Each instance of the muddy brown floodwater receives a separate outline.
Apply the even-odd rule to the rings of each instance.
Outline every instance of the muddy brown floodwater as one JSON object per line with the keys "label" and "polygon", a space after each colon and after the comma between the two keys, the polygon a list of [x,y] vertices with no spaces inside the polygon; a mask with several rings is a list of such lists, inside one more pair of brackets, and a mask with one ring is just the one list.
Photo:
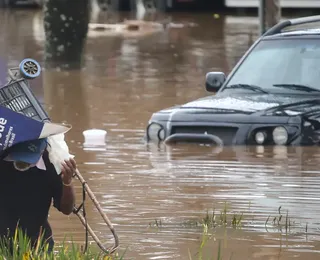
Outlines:
{"label": "muddy brown floodwater", "polygon": [[[41,77],[31,82],[34,91],[47,108],[53,121],[72,123],[73,129],[66,135],[71,151],[76,157],[80,170],[116,228],[121,244],[120,253],[127,249],[126,259],[189,259],[189,251],[195,260],[202,240],[203,228],[192,223],[199,221],[215,208],[218,213],[227,205],[230,221],[233,213],[242,214],[241,228],[234,229],[229,223],[227,228],[208,229],[209,238],[203,250],[203,256],[217,257],[219,241],[223,259],[258,259],[319,259],[320,242],[320,197],[319,193],[320,175],[319,169],[320,155],[318,148],[252,147],[232,147],[219,150],[207,147],[189,146],[171,147],[147,145],[142,140],[146,123],[153,112],[163,108],[195,99],[207,95],[204,88],[204,78],[206,71],[221,70],[227,73],[259,33],[257,19],[246,17],[222,16],[216,19],[210,14],[169,14],[175,23],[197,23],[198,27],[173,28],[147,36],[131,37],[127,35],[99,35],[90,31],[84,55],[84,68],[80,71],[66,71],[44,70]],[[28,10],[5,11],[0,10],[0,58],[1,74],[0,81],[4,79],[3,71],[9,66],[16,66],[24,57],[32,57],[43,63],[44,38],[40,11]],[[65,217],[52,208],[50,217],[56,240],[61,241],[66,234],[77,242],[84,243],[84,230],[76,216]],[[107,146],[105,150],[87,150],[83,148],[83,131],[92,128],[107,129]],[[111,234],[93,205],[88,201],[86,205],[89,223],[108,247],[113,242]],[[98,20],[121,21],[122,17],[101,15]],[[279,215],[278,209],[281,205],[282,227],[272,220]],[[81,200],[81,186],[76,182],[78,204]],[[290,219],[290,228],[285,229],[285,220],[287,212]]]}

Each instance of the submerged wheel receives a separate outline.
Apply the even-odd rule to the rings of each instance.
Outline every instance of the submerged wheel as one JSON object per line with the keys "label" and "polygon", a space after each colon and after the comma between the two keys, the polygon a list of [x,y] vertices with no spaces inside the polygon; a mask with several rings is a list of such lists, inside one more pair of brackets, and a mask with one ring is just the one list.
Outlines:
{"label": "submerged wheel", "polygon": [[19,68],[20,72],[24,78],[29,79],[33,79],[39,76],[41,72],[41,67],[38,62],[32,59],[25,59],[20,63]]}

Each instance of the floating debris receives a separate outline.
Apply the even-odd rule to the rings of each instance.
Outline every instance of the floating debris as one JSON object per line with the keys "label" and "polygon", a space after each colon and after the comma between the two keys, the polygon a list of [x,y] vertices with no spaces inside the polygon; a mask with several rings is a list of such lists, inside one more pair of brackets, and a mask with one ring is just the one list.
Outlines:
{"label": "floating debris", "polygon": [[106,144],[106,139],[107,131],[99,129],[91,129],[83,131],[84,141],[83,146],[86,148],[105,148]]}
{"label": "floating debris", "polygon": [[112,36],[135,37],[144,36],[164,31],[165,28],[163,24],[159,23],[139,20],[126,20],[123,23],[109,24],[89,23],[88,28],[89,28],[88,35],[89,37]]}

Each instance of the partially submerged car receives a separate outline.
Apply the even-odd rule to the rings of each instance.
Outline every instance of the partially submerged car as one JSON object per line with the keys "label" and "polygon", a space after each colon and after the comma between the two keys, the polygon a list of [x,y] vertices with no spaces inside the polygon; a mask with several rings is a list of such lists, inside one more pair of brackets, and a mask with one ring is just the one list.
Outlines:
{"label": "partially submerged car", "polygon": [[[153,114],[146,129],[146,138],[148,142],[160,142],[164,141],[168,144],[182,142],[191,142],[221,145],[316,145],[320,143],[320,30],[301,26],[320,21],[320,16],[312,16],[283,21],[271,28],[258,39],[249,49],[227,77],[221,72],[209,72],[206,76],[206,91],[217,93],[188,103],[161,110]],[[300,29],[295,28],[291,28],[298,25]]]}

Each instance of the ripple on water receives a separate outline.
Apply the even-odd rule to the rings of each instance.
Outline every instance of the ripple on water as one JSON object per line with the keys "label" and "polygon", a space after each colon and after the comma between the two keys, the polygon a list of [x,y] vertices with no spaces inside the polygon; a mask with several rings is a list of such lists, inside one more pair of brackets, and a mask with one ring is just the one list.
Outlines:
{"label": "ripple on water", "polygon": [[[262,159],[257,162],[251,161],[252,151],[243,150],[240,160],[232,154],[234,148],[225,148],[224,152],[232,155],[221,160],[200,159],[206,156],[199,147],[189,147],[187,151],[193,150],[193,154],[198,153],[198,160],[193,160],[183,159],[171,159],[176,154],[183,158],[183,153],[179,151],[158,151],[156,155],[146,151],[143,145],[138,148],[116,140],[110,143],[111,147],[118,145],[117,152],[125,151],[122,160],[110,159],[110,153],[100,154],[97,158],[97,162],[104,161],[111,163],[113,167],[97,178],[92,178],[93,182],[105,183],[105,189],[96,193],[102,203],[104,210],[113,216],[113,220],[117,222],[120,234],[126,234],[122,241],[130,244],[130,250],[138,250],[140,256],[150,259],[159,258],[164,259],[168,256],[180,258],[181,254],[176,253],[177,247],[192,246],[201,238],[201,228],[186,225],[189,220],[201,220],[205,215],[207,210],[211,211],[215,208],[218,214],[224,207],[224,202],[228,203],[231,211],[244,214],[242,233],[239,240],[245,237],[255,242],[254,248],[264,248],[273,251],[281,248],[278,229],[271,226],[272,218],[270,218],[267,229],[265,223],[269,215],[278,216],[278,207],[282,206],[281,212],[284,218],[288,209],[290,219],[297,222],[291,229],[290,238],[286,238],[286,250],[290,252],[309,253],[313,255],[318,253],[317,247],[314,243],[318,238],[318,230],[319,200],[317,196],[317,187],[319,180],[315,172],[310,176],[304,176],[304,171],[299,171],[299,167],[291,167],[290,172],[282,171],[276,172],[277,165],[271,163],[268,158],[266,165]],[[306,241],[305,226],[308,222],[309,236]],[[230,245],[231,249],[237,249],[231,239]],[[156,227],[155,220],[161,220],[161,225]],[[243,155],[248,156],[248,161],[243,160]],[[112,183],[107,181],[112,174]],[[218,234],[216,239],[222,239]],[[94,164],[98,168],[102,165]],[[250,248],[249,244],[243,245]],[[296,249],[300,246],[301,250]]]}

